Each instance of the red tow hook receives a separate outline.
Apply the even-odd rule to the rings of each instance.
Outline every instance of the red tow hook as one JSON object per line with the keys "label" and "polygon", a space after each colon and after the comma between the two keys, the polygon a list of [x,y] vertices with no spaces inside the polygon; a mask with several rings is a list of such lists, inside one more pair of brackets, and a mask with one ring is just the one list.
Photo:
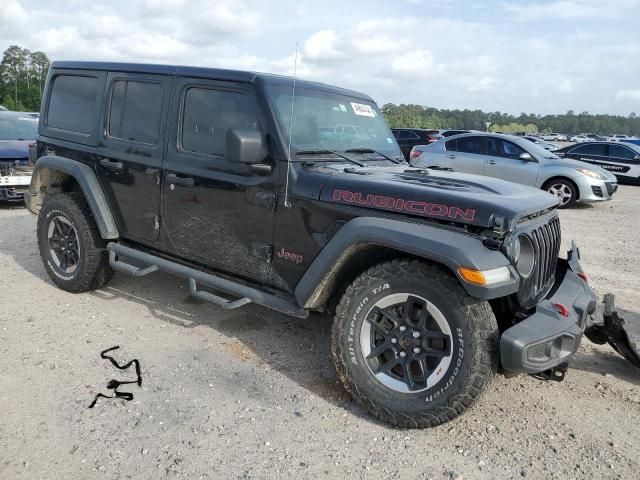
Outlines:
{"label": "red tow hook", "polygon": [[588,283],[588,278],[586,274],[582,272],[578,272],[577,275],[586,283]]}
{"label": "red tow hook", "polygon": [[567,307],[564,305],[559,303],[555,303],[554,306],[562,316],[567,317],[569,313]]}

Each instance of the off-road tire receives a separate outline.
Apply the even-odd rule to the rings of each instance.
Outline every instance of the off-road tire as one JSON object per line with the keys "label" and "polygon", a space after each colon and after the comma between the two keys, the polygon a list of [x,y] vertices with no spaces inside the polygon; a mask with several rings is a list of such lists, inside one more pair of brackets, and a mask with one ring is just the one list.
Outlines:
{"label": "off-road tire", "polygon": [[[497,370],[498,362],[499,331],[495,317],[488,303],[469,296],[454,276],[442,267],[411,259],[398,259],[374,266],[355,279],[344,293],[336,310],[332,333],[332,353],[337,373],[345,388],[362,407],[381,421],[404,428],[423,428],[434,427],[453,419],[469,408],[482,394]],[[420,296],[432,303],[442,312],[453,334],[450,365],[435,385],[419,392],[399,392],[387,387],[376,378],[365,362],[360,343],[360,331],[371,306],[381,299],[400,292]]]}
{"label": "off-road tire", "polygon": [[[97,289],[107,284],[111,279],[114,273],[108,262],[108,253],[106,249],[106,241],[102,239],[90,208],[82,194],[74,192],[55,194],[46,197],[38,217],[37,226],[37,235],[40,254],[45,270],[53,282],[60,288],[69,292],[78,293]],[[80,247],[78,264],[76,269],[73,273],[65,274],[57,268],[50,252],[48,236],[49,223],[57,216],[63,216],[75,229]]]}
{"label": "off-road tire", "polygon": [[551,191],[552,187],[563,188],[571,192],[570,196],[567,200],[561,199],[561,202],[557,208],[562,209],[573,207],[576,203],[578,198],[578,188],[576,184],[571,181],[567,179],[561,178],[556,178],[550,180],[545,183],[542,189],[555,196],[555,193]]}

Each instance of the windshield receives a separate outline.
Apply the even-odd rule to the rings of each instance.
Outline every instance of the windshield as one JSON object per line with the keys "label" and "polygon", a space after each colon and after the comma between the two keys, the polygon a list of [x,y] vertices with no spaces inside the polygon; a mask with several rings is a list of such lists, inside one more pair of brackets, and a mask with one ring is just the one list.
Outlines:
{"label": "windshield", "polygon": [[528,142],[522,145],[527,151],[535,156],[540,157],[547,159],[559,159],[560,157],[543,148],[541,144]]}
{"label": "windshield", "polygon": [[25,115],[24,117],[20,115],[0,115],[0,141],[5,140],[35,140],[37,135],[38,119],[36,118]]}
{"label": "windshield", "polygon": [[[364,149],[373,150],[389,157],[402,158],[401,152],[394,137],[375,103],[358,98],[321,91],[297,88],[295,93],[292,151],[315,151],[319,150],[344,151],[352,149]],[[281,86],[271,86],[270,95],[275,106],[278,119],[287,141],[290,134],[292,106],[292,88]]]}

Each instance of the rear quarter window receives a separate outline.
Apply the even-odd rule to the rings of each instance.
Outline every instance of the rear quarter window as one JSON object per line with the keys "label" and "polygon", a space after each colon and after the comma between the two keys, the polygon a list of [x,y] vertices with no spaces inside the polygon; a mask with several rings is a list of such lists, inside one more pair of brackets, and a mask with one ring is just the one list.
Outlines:
{"label": "rear quarter window", "polygon": [[66,75],[56,75],[53,80],[47,116],[47,125],[53,128],[86,135],[92,134],[96,128],[96,122],[94,117],[98,84],[98,78],[88,76]]}

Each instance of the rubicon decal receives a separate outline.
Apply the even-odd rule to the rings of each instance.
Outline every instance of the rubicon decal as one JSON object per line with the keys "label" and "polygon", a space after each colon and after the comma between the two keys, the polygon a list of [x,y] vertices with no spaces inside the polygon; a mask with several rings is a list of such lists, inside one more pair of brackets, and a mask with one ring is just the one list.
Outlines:
{"label": "rubicon decal", "polygon": [[410,200],[372,194],[363,194],[359,192],[354,192],[336,189],[333,193],[333,200],[339,202],[391,210],[402,211],[415,214],[464,220],[464,221],[473,222],[475,215],[475,209],[465,209],[457,207],[420,201]]}

